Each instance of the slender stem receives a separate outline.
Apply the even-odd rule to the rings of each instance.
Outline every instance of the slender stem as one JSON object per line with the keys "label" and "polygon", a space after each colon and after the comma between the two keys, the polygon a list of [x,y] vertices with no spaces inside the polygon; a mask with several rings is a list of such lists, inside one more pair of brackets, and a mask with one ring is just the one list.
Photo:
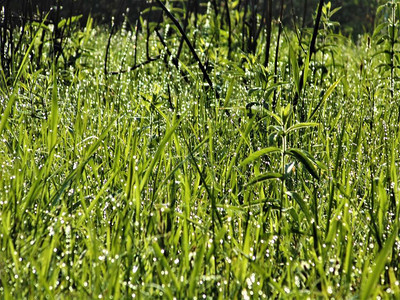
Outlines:
{"label": "slender stem", "polygon": [[322,10],[324,2],[324,0],[320,0],[319,4],[316,18],[314,26],[313,34],[310,45],[309,58],[310,62],[311,61],[311,57],[313,53],[316,53],[316,49],[315,44],[316,46],[316,40],[318,33],[319,26],[322,14]]}
{"label": "slender stem", "polygon": [[226,10],[226,18],[228,26],[228,60],[231,56],[232,46],[232,35],[231,22],[230,15],[229,4],[228,0],[225,0]]}
{"label": "slender stem", "polygon": [[281,203],[279,208],[278,225],[278,237],[277,241],[276,258],[278,261],[279,257],[280,241],[282,228],[281,223],[282,222],[283,208],[287,206],[286,195],[286,186],[285,169],[285,165],[287,145],[287,140],[286,135],[285,133],[282,137],[282,143],[281,164],[281,174],[283,174],[283,178],[281,180],[281,184],[280,197]]}
{"label": "slender stem", "polygon": [[[275,52],[274,74],[275,75],[274,80],[274,84],[276,84],[278,75],[277,72],[278,67],[279,51],[280,38],[282,33],[283,26],[282,25],[283,12],[284,6],[284,0],[281,0],[280,7],[279,27],[277,41]],[[272,106],[273,110],[275,110],[277,102],[276,96],[277,98],[276,88],[274,91]]]}

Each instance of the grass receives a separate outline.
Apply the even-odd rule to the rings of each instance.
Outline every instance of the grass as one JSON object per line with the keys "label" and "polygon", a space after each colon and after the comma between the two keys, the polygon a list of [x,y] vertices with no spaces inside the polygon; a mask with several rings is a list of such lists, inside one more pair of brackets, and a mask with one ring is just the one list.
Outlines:
{"label": "grass", "polygon": [[[205,31],[196,32],[196,50],[201,60],[209,59],[208,73],[220,97],[204,82],[202,74],[188,47],[183,47],[178,69],[155,33],[150,38],[150,56],[161,54],[161,58],[130,72],[105,76],[103,71],[108,34],[105,28],[95,27],[73,33],[82,37],[80,46],[84,54],[73,67],[62,69],[55,62],[40,70],[31,59],[37,38],[25,48],[24,59],[11,86],[1,85],[0,201],[0,293],[2,298],[164,298],[352,298],[400,298],[399,277],[399,155],[400,144],[397,68],[389,66],[397,61],[396,50],[390,53],[395,59],[389,61],[382,47],[397,48],[392,37],[383,45],[365,34],[357,43],[327,30],[320,33],[319,43],[324,46],[310,60],[305,59],[301,49],[296,46],[296,35],[287,28],[281,41],[277,76],[273,74],[273,62],[265,68],[262,63],[263,49],[258,47],[255,55],[233,50],[228,61],[228,49],[222,37],[215,48],[213,21],[202,15]],[[134,64],[133,44],[137,43],[137,63],[146,61],[146,35],[121,29],[111,39],[108,70],[123,70]],[[179,34],[172,32],[166,41],[173,54],[179,43]],[[297,107],[291,102],[297,93],[300,97]],[[271,109],[276,96],[276,109]]]}

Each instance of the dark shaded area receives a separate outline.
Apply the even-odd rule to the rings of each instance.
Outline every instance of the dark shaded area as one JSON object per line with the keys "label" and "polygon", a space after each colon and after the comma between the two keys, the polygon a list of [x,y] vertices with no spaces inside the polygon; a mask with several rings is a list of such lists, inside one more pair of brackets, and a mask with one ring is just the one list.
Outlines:
{"label": "dark shaded area", "polygon": [[[58,12],[63,19],[64,18],[77,15],[82,15],[81,24],[84,26],[89,15],[90,15],[95,19],[97,23],[110,23],[112,19],[118,24],[124,20],[126,13],[129,18],[133,20],[138,18],[140,12],[151,5],[147,1],[139,0],[123,0],[119,1],[93,0],[82,1],[78,0],[18,0],[20,1],[1,0],[0,4],[10,11],[13,18],[17,20],[22,18],[29,17],[37,18],[44,13],[50,12],[49,19],[54,20],[57,14]],[[56,9],[60,8],[59,12]]]}
{"label": "dark shaded area", "polygon": [[341,22],[341,29],[344,34],[351,34],[355,39],[358,34],[362,34],[364,32],[372,32],[373,30],[376,19],[376,10],[379,4],[381,4],[384,2],[377,0],[355,0],[351,1],[343,0],[334,1],[334,6],[340,6],[343,8],[332,19]]}
{"label": "dark shaded area", "polygon": [[[331,1],[331,9],[341,7],[332,17],[331,21],[340,22],[340,27],[336,31],[356,39],[358,35],[366,32],[371,33],[374,27],[376,15],[376,9],[384,1],[376,0],[346,0],[328,1],[324,0],[324,5]],[[316,10],[319,0],[285,0],[285,13],[283,21],[286,26],[293,26],[295,22],[297,27],[312,27],[314,18],[316,14]],[[274,16],[279,16],[279,1],[274,1]]]}
{"label": "dark shaded area", "polygon": [[[11,10],[13,18],[18,19],[25,16],[33,17],[49,11],[52,8],[60,7],[60,16],[64,18],[74,15],[82,15],[81,23],[84,27],[89,13],[98,24],[109,24],[113,18],[116,24],[121,24],[126,16],[132,22],[138,19],[140,13],[151,5],[151,1],[139,0],[122,0],[118,1],[100,0],[90,0],[86,1],[74,0],[18,0],[20,1],[1,0],[0,5],[7,7]],[[338,21],[341,25],[341,30],[344,34],[356,37],[358,34],[371,31],[375,21],[375,11],[380,1],[376,0],[340,0],[336,1],[331,1],[333,9],[340,6],[343,8],[334,15],[333,20]],[[284,0],[285,11],[284,9],[283,23],[287,26],[310,27],[312,26],[318,2],[317,0]],[[248,4],[249,9],[264,16],[268,15],[263,11],[267,9],[266,0],[255,0],[251,1],[241,0],[238,5]],[[198,7],[205,7],[209,1],[217,13],[219,7],[224,6],[225,0],[196,0]],[[277,19],[280,11],[280,1],[272,1],[272,18]],[[50,15],[50,19],[54,19],[57,13],[54,9]],[[179,6],[185,2],[173,1],[173,6]],[[330,1],[324,1],[325,4]]]}

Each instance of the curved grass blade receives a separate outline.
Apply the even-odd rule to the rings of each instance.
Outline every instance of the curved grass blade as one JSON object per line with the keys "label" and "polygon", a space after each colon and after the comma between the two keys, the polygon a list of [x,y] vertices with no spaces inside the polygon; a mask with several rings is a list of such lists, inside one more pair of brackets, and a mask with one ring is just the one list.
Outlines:
{"label": "curved grass blade", "polygon": [[304,123],[299,123],[292,126],[288,129],[287,129],[286,133],[288,133],[295,130],[311,127],[314,127],[319,126],[319,123],[311,122],[306,122]]}
{"label": "curved grass blade", "polygon": [[285,165],[285,169],[284,173],[286,178],[288,177],[293,170],[294,166],[295,166],[295,162],[294,161]]}
{"label": "curved grass blade", "polygon": [[197,152],[209,139],[209,137],[206,137],[184,158],[186,159],[181,160],[168,174],[159,186],[156,191],[156,195],[159,192],[176,172],[179,168],[181,168],[184,163],[185,162],[189,160],[193,154]]}
{"label": "curved grass blade", "polygon": [[284,176],[280,173],[270,172],[263,174],[257,176],[249,182],[246,186],[255,184],[256,183],[271,179],[282,179],[283,177]]}
{"label": "curved grass blade", "polygon": [[307,156],[305,152],[305,151],[295,148],[291,148],[286,151],[286,155],[287,154],[295,158],[300,162],[302,163],[302,164],[315,179],[319,180],[320,178],[315,167],[313,162]]}
{"label": "curved grass blade", "polygon": [[[241,135],[241,137],[235,151],[235,153],[239,153],[239,152],[241,148],[244,143],[248,144],[248,137],[247,137],[253,127],[254,121],[254,119],[250,119],[243,133],[239,128],[239,131]],[[236,166],[237,157],[235,154],[231,160],[229,164],[229,166],[225,174],[225,178],[229,178],[231,175],[232,170],[234,166]]]}
{"label": "curved grass blade", "polygon": [[331,94],[335,88],[339,83],[341,81],[342,77],[339,78],[339,79],[330,86],[324,95],[322,99],[315,108],[308,118],[308,120],[312,119],[318,110],[321,106],[327,99]]}
{"label": "curved grass blade", "polygon": [[242,161],[240,165],[243,166],[244,166],[250,163],[259,158],[259,157],[269,153],[281,152],[281,149],[277,147],[268,147],[263,149],[262,149],[253,153],[244,160]]}
{"label": "curved grass blade", "polygon": [[153,170],[156,163],[159,159],[167,143],[170,139],[172,135],[173,134],[180,123],[180,121],[176,121],[178,122],[172,126],[167,132],[161,142],[154,156],[149,165],[140,185],[140,190],[143,190],[144,187],[147,183]]}
{"label": "curved grass blade", "polygon": [[283,126],[283,120],[276,114],[272,112],[268,111],[267,113],[272,117],[273,117],[278,124],[282,126]]}

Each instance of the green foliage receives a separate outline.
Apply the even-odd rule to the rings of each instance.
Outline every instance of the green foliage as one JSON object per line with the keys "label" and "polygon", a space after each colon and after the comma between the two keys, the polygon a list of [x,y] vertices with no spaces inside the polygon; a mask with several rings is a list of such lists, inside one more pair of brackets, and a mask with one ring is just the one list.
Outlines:
{"label": "green foliage", "polygon": [[[233,25],[230,32],[226,21],[219,20],[210,2],[208,15],[189,16],[184,32],[192,47],[182,42],[182,33],[170,18],[148,28],[150,32],[120,29],[110,37],[108,29],[92,25],[90,19],[86,28],[73,27],[70,38],[66,40],[65,57],[54,58],[51,47],[43,46],[41,69],[37,64],[42,33],[51,37],[52,29],[42,24],[31,25],[31,38],[24,41],[24,54],[18,54],[19,68],[7,76],[3,69],[0,90],[0,109],[2,113],[0,127],[0,298],[16,299],[40,295],[49,298],[150,298],[265,298],[395,298],[399,296],[400,148],[397,34],[399,4],[393,1],[378,10],[378,15],[392,14],[389,19],[376,27],[375,35],[362,37],[357,44],[321,25],[316,52],[309,56],[310,31],[305,30],[302,36],[286,27],[278,46],[281,55],[271,55],[269,64],[263,65],[265,38],[261,33],[254,52],[241,50],[242,28],[239,21],[251,17],[238,10],[228,17]],[[324,7],[323,25],[327,25],[335,7]],[[105,54],[109,40],[108,74],[104,74]],[[273,27],[271,45],[277,44],[278,28]],[[183,15],[184,10],[172,7],[173,16]],[[227,1],[231,9],[239,3]],[[204,70],[213,84],[208,84]],[[68,26],[68,20],[58,26]]]}

